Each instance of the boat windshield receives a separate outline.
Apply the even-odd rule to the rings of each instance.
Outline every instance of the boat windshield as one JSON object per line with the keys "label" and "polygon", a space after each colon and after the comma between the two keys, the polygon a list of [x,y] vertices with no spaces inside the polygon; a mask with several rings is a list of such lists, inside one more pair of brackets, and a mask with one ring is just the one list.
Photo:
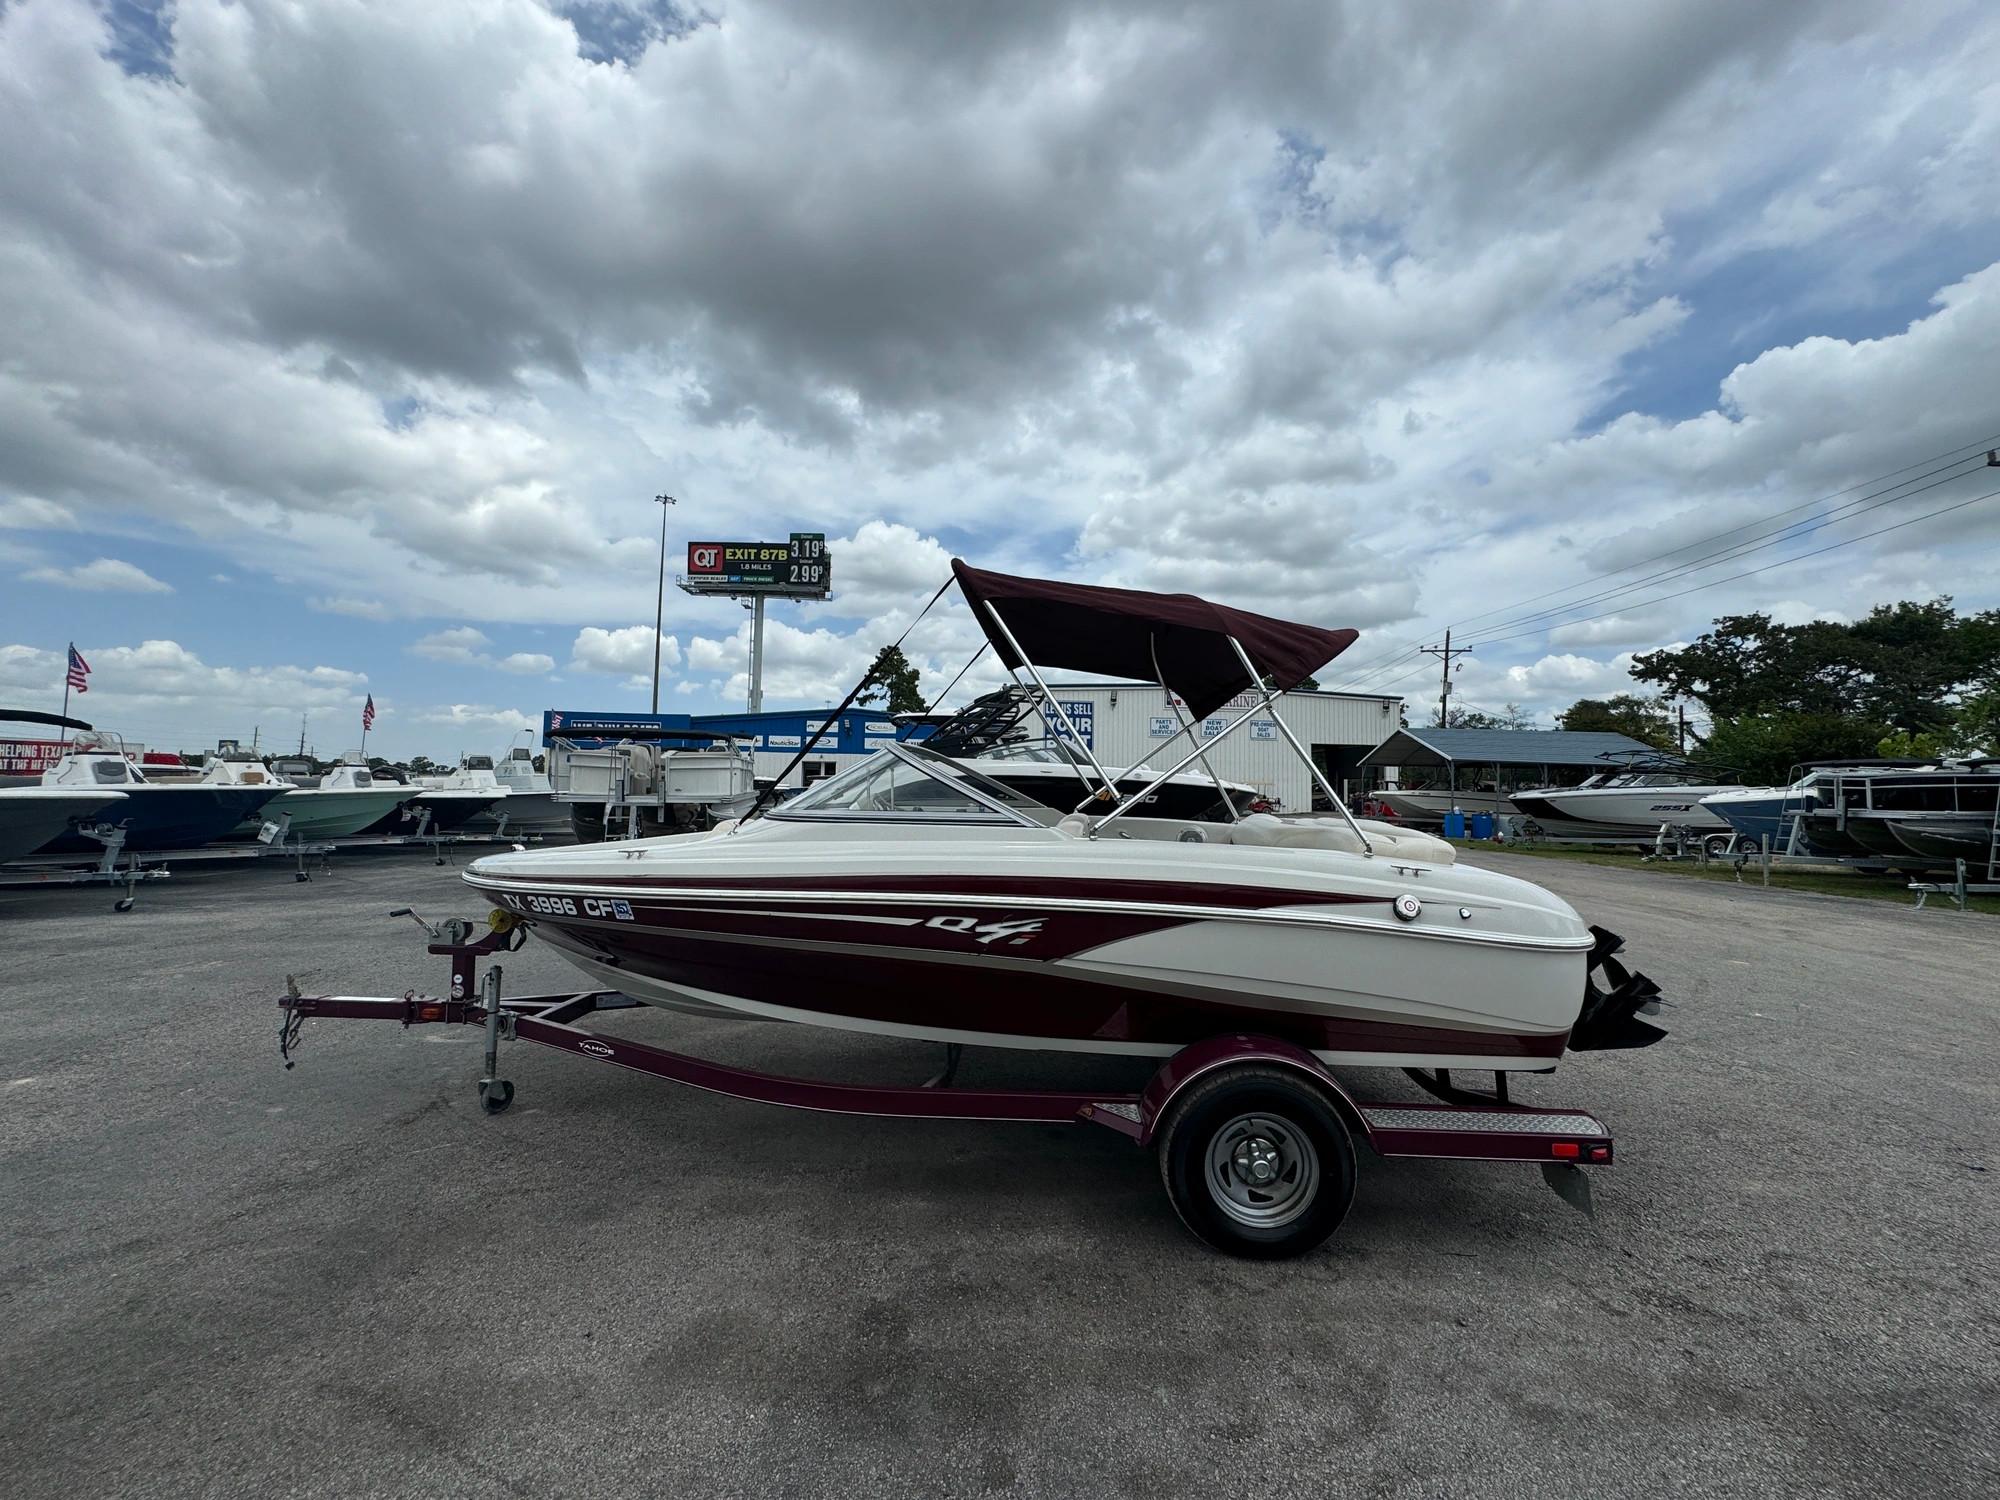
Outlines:
{"label": "boat windshield", "polygon": [[765,815],[780,819],[813,818],[1021,823],[1042,826],[1032,813],[1037,805],[963,764],[914,744],[892,745],[842,774],[822,781]]}

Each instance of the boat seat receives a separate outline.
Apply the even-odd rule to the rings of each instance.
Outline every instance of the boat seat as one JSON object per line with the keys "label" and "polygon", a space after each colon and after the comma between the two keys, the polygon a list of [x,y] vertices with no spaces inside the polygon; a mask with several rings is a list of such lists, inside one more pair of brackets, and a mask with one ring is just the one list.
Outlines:
{"label": "boat seat", "polygon": [[[1240,846],[1320,848],[1362,853],[1362,843],[1344,820],[1327,817],[1288,819],[1269,814],[1250,814],[1230,828],[1230,842]],[[1375,853],[1392,858],[1447,865],[1454,863],[1457,849],[1445,841],[1419,831],[1374,820],[1360,819],[1358,823]]]}

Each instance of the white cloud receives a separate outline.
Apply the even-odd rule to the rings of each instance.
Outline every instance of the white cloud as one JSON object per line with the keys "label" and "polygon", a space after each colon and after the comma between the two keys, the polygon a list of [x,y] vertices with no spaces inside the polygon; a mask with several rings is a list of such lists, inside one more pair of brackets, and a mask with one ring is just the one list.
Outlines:
{"label": "white cloud", "polygon": [[310,600],[310,607],[315,611],[377,621],[385,621],[393,616],[388,606],[379,600],[343,597],[321,597]]}
{"label": "white cloud", "polygon": [[[247,739],[259,725],[279,739],[296,730],[301,713],[319,724],[350,721],[358,738],[358,718],[369,681],[364,673],[323,665],[215,666],[173,640],[153,639],[131,647],[80,640],[78,646],[92,667],[88,693],[76,703],[93,723],[151,743],[196,746],[211,744],[218,734]],[[12,643],[0,646],[0,701],[37,701],[62,688],[63,653]]]}
{"label": "white cloud", "polygon": [[578,632],[571,647],[572,667],[577,670],[609,674],[643,674],[649,681],[654,665],[656,644],[663,673],[679,666],[682,659],[682,647],[674,635],[656,635],[653,626],[635,625],[612,630],[588,626]]}
{"label": "white cloud", "polygon": [[499,660],[496,664],[500,670],[517,675],[544,675],[554,671],[555,660],[547,654],[518,652]]}
{"label": "white cloud", "polygon": [[479,733],[490,737],[539,730],[540,720],[516,709],[495,707],[487,705],[452,704],[447,707],[418,714],[418,718],[426,723],[444,725]]}
{"label": "white cloud", "polygon": [[80,524],[76,515],[69,507],[32,496],[0,496],[0,527],[27,529],[48,529],[75,530]]}
{"label": "white cloud", "polygon": [[478,629],[471,627],[456,627],[432,633],[418,639],[407,648],[412,654],[438,661],[457,664],[483,664],[490,661],[482,649],[492,644],[490,638]]}
{"label": "white cloud", "polygon": [[71,568],[45,567],[23,574],[28,580],[86,591],[172,593],[172,587],[148,574],[136,565],[117,559],[101,557],[89,563]]}

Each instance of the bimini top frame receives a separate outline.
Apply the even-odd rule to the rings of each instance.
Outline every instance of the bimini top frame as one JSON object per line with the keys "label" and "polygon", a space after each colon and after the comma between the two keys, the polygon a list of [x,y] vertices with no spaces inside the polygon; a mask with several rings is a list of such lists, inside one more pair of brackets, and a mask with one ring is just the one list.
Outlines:
{"label": "bimini top frame", "polygon": [[[1367,855],[1375,852],[1365,834],[1279,711],[1275,699],[1352,644],[1359,634],[1352,630],[1324,630],[1216,605],[1191,595],[1167,595],[1031,579],[977,570],[954,558],[953,573],[1004,667],[1029,671],[1042,699],[1096,772],[1102,785],[1077,811],[1116,797],[1116,787],[1039,673],[1038,666],[1064,667],[1141,680],[1151,678],[1186,701],[1191,715],[1174,738],[1192,734],[1193,720],[1206,716],[1243,691],[1255,691],[1260,702],[1230,721],[1209,743],[1220,742],[1258,712],[1266,712],[1330,802],[1351,827]],[[1191,752],[1098,818],[1092,833],[1143,803],[1161,784],[1199,760],[1207,768],[1206,745],[1196,741]]]}

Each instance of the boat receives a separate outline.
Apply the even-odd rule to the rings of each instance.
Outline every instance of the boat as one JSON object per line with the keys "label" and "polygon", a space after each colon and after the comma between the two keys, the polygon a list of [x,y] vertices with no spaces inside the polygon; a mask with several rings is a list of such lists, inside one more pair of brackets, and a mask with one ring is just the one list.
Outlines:
{"label": "boat", "polygon": [[126,800],[126,793],[112,788],[96,789],[32,785],[0,787],[0,863],[27,857],[82,823],[116,816],[111,810]]}
{"label": "boat", "polygon": [[504,794],[502,799],[469,820],[466,826],[473,829],[499,828],[508,833],[538,834],[567,833],[571,828],[570,807],[557,801],[555,789],[548,776],[534,767],[532,750],[525,746],[516,746],[497,761],[485,756],[467,756],[461,761],[460,774],[467,778],[465,785],[494,785]]}
{"label": "boat", "polygon": [[1369,793],[1369,797],[1397,818],[1417,826],[1440,826],[1446,814],[1455,811],[1468,815],[1486,813],[1497,817],[1515,815],[1521,812],[1510,796],[1487,790],[1380,787]]}
{"label": "boat", "polygon": [[1727,833],[1730,826],[1723,817],[1703,805],[1703,799],[1736,788],[1686,761],[1658,754],[1634,752],[1605,757],[1613,766],[1573,787],[1547,787],[1514,792],[1512,799],[1519,813],[1533,822],[1542,836],[1554,839],[1651,842],[1664,825],[1687,828],[1699,835],[1710,832]]}
{"label": "boat", "polygon": [[[1646,1045],[1662,1034],[1635,1014],[1654,991],[1638,980],[1601,997],[1589,979],[1616,943],[1531,882],[1458,864],[1452,846],[1420,832],[1354,820],[1324,785],[1339,818],[1248,817],[1216,825],[1138,815],[1148,796],[1200,758],[1211,737],[1142,787],[1067,814],[923,743],[898,742],[788,801],[704,834],[491,855],[471,864],[464,879],[586,972],[646,1003],[699,1015],[765,1018],[945,1043],[1160,1057],[1217,1034],[1250,1030],[1298,1045],[1326,1064],[1545,1071],[1570,1050]],[[1193,599],[1011,577],[954,563],[955,576],[1009,670],[1027,669],[1052,707],[1040,665],[1140,678],[1157,654],[1160,685],[1181,695],[1199,722],[1241,692],[1264,697],[1222,731],[1277,711],[1274,695],[1344,650],[1356,633],[1293,624]]]}
{"label": "boat", "polygon": [[[41,785],[72,790],[119,791],[126,797],[98,819],[99,825],[123,827],[123,850],[139,852],[194,849],[227,836],[277,796],[280,785],[220,785],[198,781],[152,782],[140,765],[130,761],[116,736],[95,733],[76,737],[56,764],[42,773]],[[37,853],[102,855],[106,844],[73,828],[54,836]]]}
{"label": "boat", "polygon": [[1808,762],[1794,768],[1796,778],[1786,786],[1732,787],[1703,797],[1702,807],[1724,820],[1744,847],[1756,849],[1768,838],[1771,852],[1831,859],[1868,857],[1870,850],[1831,825],[1821,826],[1809,817],[1820,803],[1820,789],[1840,779],[1871,770],[1918,767],[1927,763],[1906,761],[1849,761]]}
{"label": "boat", "polygon": [[1903,869],[1947,868],[1961,858],[1983,869],[1991,858],[1996,817],[2000,812],[2000,759],[1976,757],[1919,763],[1899,762],[1869,763],[1822,772],[1816,780],[1812,804],[1802,817],[1802,829],[1814,844],[1848,857],[1881,860]]}
{"label": "boat", "polygon": [[[421,828],[426,834],[460,830],[477,815],[501,801],[508,793],[493,777],[490,757],[467,757],[485,762],[478,772],[468,774],[463,767],[443,777],[414,779],[392,766],[371,769],[374,782],[396,786],[407,794],[401,804],[360,831],[365,834],[412,835]],[[361,769],[361,758],[344,755],[342,763]]]}
{"label": "boat", "polygon": [[236,830],[237,837],[255,837],[267,821],[286,818],[286,837],[309,840],[354,836],[393,812],[414,795],[412,789],[389,782],[377,783],[367,767],[338,762],[323,775],[292,781],[278,775],[251,752],[234,749],[208,759],[200,780],[213,785],[276,786],[279,794]]}
{"label": "boat", "polygon": [[[1063,717],[1040,666],[1155,680],[1204,718],[1243,693],[1255,704],[1129,794],[1077,743],[1097,789],[1084,811],[1063,813],[928,745],[900,741],[781,804],[764,794],[745,816],[703,833],[488,855],[462,877],[497,906],[486,922],[417,919],[452,971],[448,995],[305,995],[293,984],[280,1004],[279,1051],[290,1068],[309,1018],[479,1025],[486,1036],[480,1108],[498,1115],[515,1097],[498,1057],[509,1039],[734,1097],[832,1115],[1095,1124],[1154,1150],[1171,1204],[1194,1234],[1228,1252],[1263,1258],[1302,1254],[1334,1232],[1354,1196],[1356,1137],[1381,1156],[1535,1162],[1572,1203],[1588,1201],[1584,1167],[1612,1163],[1611,1132],[1588,1111],[1528,1106],[1509,1098],[1509,1078],[1553,1069],[1568,1052],[1652,1045],[1658,988],[1617,962],[1618,941],[1537,885],[1464,865],[1441,839],[1353,818],[1312,768],[1337,817],[1291,818],[1259,813],[1221,824],[1143,816],[1147,797],[1257,715],[1312,765],[1275,700],[1357,637],[1174,596],[1012,577],[953,563],[954,578],[1009,673],[1031,677],[1053,719]],[[947,1043],[945,1071],[925,1085],[849,1084],[752,1072],[577,1024],[639,1003],[725,1018],[777,1020]],[[1163,1058],[1143,1091],[992,1088],[954,1084],[960,1044]],[[537,937],[609,988],[505,999],[495,958]],[[1337,1063],[1402,1068],[1437,1101],[1369,1101],[1332,1070]],[[1493,1070],[1492,1092],[1472,1092],[1451,1069]]]}

